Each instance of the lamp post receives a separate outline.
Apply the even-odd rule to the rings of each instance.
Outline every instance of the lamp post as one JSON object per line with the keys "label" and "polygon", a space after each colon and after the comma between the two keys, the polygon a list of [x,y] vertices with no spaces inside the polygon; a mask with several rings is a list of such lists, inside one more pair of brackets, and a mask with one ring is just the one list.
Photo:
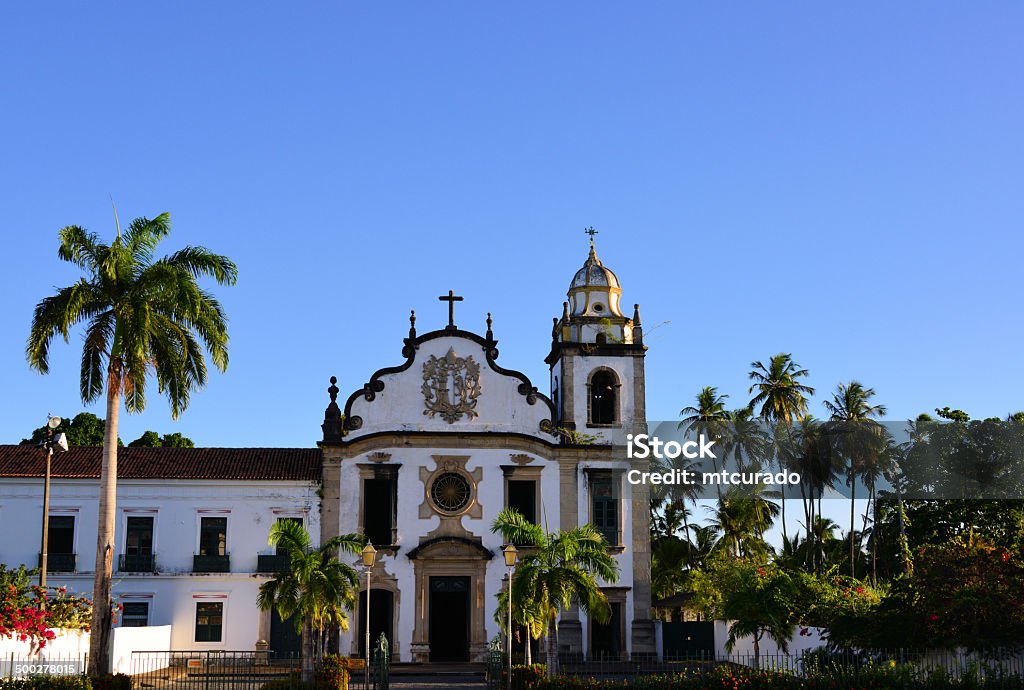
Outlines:
{"label": "lamp post", "polygon": [[370,607],[371,585],[371,572],[375,561],[376,551],[369,540],[361,553],[362,561],[367,573],[366,596],[365,635],[364,689],[368,690],[369,686],[369,672],[371,660],[370,631]]}
{"label": "lamp post", "polygon": [[39,445],[47,450],[44,484],[42,529],[41,542],[39,587],[46,588],[48,553],[48,533],[51,472],[51,461],[55,452],[63,452],[68,450],[68,444],[64,432],[53,436],[53,431],[62,423],[62,419],[54,416],[49,416],[47,424],[47,438]]}
{"label": "lamp post", "polygon": [[503,554],[506,566],[508,570],[508,595],[507,628],[506,648],[507,656],[507,682],[506,687],[511,690],[512,681],[511,677],[512,669],[512,581],[513,569],[516,564],[518,552],[514,544],[508,544],[503,549]]}

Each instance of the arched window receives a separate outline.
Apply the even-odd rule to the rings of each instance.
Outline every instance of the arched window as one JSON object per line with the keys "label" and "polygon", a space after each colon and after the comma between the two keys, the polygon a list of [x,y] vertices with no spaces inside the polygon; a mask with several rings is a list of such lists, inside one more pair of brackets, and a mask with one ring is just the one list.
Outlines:
{"label": "arched window", "polygon": [[592,376],[589,387],[590,405],[590,424],[613,424],[618,421],[617,416],[618,405],[617,396],[618,383],[613,373],[607,370],[600,370]]}

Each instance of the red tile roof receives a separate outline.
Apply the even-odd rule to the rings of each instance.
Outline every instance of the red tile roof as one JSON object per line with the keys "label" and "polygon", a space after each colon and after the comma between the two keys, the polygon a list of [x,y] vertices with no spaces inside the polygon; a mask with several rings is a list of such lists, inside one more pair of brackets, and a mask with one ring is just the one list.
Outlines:
{"label": "red tile roof", "polygon": [[[316,448],[135,448],[123,447],[118,449],[118,478],[123,479],[182,479],[215,480],[316,481],[320,479],[320,450]],[[45,471],[44,450],[32,445],[0,445],[0,477],[42,477]],[[74,447],[68,452],[55,455],[51,467],[52,477],[75,478],[99,478],[101,462],[101,447]]]}

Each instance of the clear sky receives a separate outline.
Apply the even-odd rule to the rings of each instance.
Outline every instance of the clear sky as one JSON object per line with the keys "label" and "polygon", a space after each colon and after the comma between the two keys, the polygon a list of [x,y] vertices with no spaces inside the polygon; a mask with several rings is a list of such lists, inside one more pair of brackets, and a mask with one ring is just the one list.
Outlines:
{"label": "clear sky", "polygon": [[491,310],[503,366],[523,370],[545,391],[551,318],[559,314],[569,281],[586,256],[585,226],[598,228],[598,254],[621,277],[624,304],[641,303],[649,348],[647,403],[651,419],[675,419],[703,385],[717,385],[738,406],[745,403],[749,363],[784,350],[811,371],[815,413],[839,381],[861,380],[897,418],[950,405],[984,417],[1022,410],[1021,223],[1024,212],[1024,4],[1007,2],[805,3],[175,3],[11,3],[0,10],[0,231],[3,236],[0,440],[15,443],[52,413],[77,413],[79,335],[55,348],[51,375],[31,373],[22,354],[34,303],[78,275],[56,259],[56,232],[70,223],[113,237],[111,194],[123,220],[170,210],[175,229],[165,249],[198,243],[233,257],[241,269],[237,287],[217,290],[231,317],[231,364],[175,423],[154,390],[142,418],[122,418],[122,439],[131,440],[147,428],[182,432],[201,445],[310,446],[319,438],[329,376],[336,374],[346,395],[378,368],[399,363],[409,308],[416,308],[421,333],[445,325],[447,308],[436,297],[452,288],[467,298],[455,311],[458,325],[481,332]]}

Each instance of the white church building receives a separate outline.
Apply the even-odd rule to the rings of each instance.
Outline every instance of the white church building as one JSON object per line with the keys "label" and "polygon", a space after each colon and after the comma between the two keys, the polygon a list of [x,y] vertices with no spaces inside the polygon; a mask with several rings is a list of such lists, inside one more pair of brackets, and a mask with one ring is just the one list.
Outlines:
{"label": "white church building", "polygon": [[[489,316],[483,336],[456,324],[456,295],[448,293],[448,324],[418,335],[415,314],[397,360],[371,374],[367,383],[343,399],[333,376],[318,449],[122,449],[118,497],[120,562],[113,591],[125,608],[121,624],[174,625],[173,644],[178,649],[252,649],[263,640],[278,650],[296,644],[290,626],[255,608],[255,590],[281,562],[266,546],[268,528],[277,519],[303,520],[315,540],[352,532],[365,533],[379,552],[372,576],[370,633],[387,635],[396,662],[482,661],[488,641],[502,633],[493,616],[507,573],[501,553],[502,539],[489,528],[500,510],[512,506],[536,523],[563,530],[589,521],[603,532],[620,567],[620,580],[602,586],[614,612],[608,624],[596,624],[575,608],[563,613],[559,622],[560,652],[576,656],[655,654],[655,639],[651,611],[648,489],[626,482],[625,435],[646,432],[643,335],[637,306],[630,319],[622,312],[619,280],[598,258],[592,243],[588,257],[571,281],[561,317],[554,319],[548,363],[550,395],[541,394],[525,375],[497,364],[498,351]],[[89,592],[94,558],[98,449],[77,449],[56,458],[51,506],[50,582]],[[0,544],[0,562],[36,564],[41,513],[42,452],[29,446],[0,447],[0,522],[7,533]],[[365,591],[350,630],[339,635],[341,653],[363,654]]]}

